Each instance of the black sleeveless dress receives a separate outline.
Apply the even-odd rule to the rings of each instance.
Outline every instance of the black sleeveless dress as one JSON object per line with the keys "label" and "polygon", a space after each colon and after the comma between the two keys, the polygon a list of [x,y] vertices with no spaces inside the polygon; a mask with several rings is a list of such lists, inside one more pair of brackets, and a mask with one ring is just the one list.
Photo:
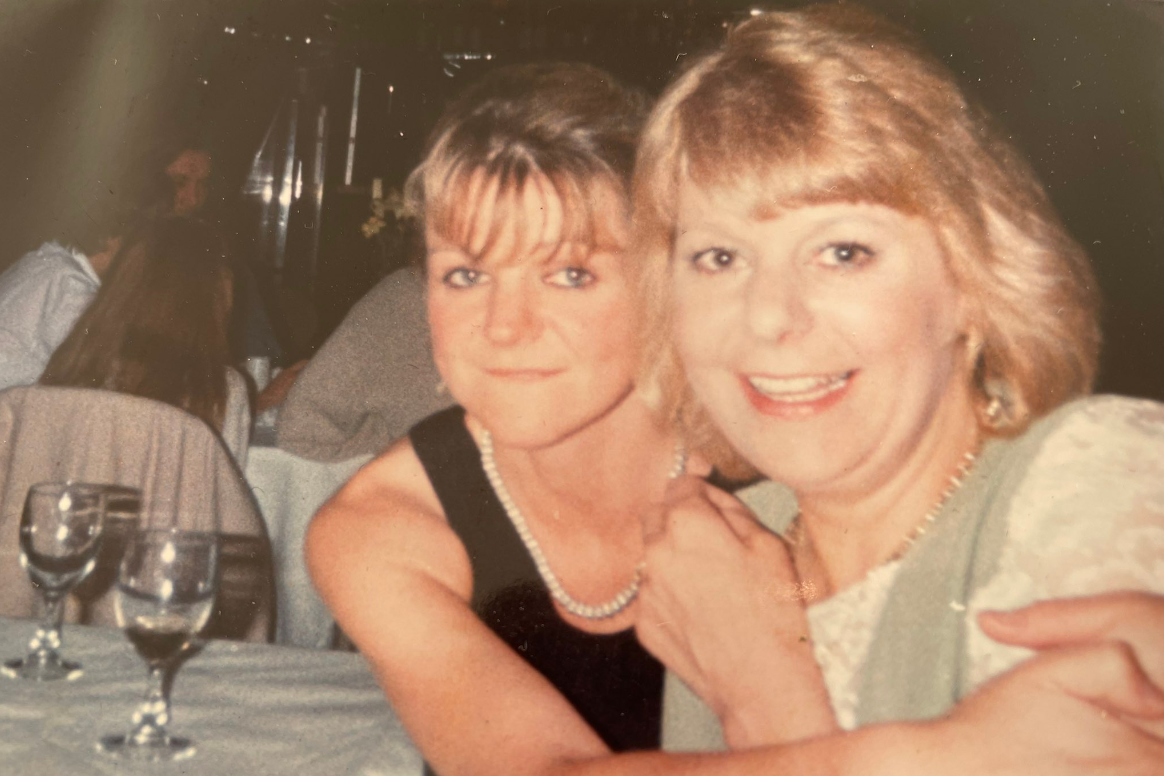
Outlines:
{"label": "black sleeveless dress", "polygon": [[410,431],[410,441],[436,492],[449,523],[465,545],[472,564],[473,582],[472,609],[498,636],[552,683],[613,751],[659,749],[663,666],[640,646],[632,629],[604,635],[589,634],[572,627],[557,615],[548,590],[483,472],[478,448],[465,427],[463,408],[453,407],[426,418]]}

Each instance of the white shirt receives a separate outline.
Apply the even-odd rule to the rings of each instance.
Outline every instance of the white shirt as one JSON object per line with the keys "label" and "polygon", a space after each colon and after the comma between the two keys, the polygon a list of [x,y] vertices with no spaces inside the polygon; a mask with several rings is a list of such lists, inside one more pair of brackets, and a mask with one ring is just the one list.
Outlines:
{"label": "white shirt", "polygon": [[99,288],[100,282],[88,259],[82,254],[50,241],[23,256],[0,276],[0,390],[10,387],[35,383],[43,372],[52,354],[68,334]]}
{"label": "white shirt", "polygon": [[[972,685],[976,686],[1010,669],[1032,653],[1028,650],[999,644],[988,638],[977,624],[977,615],[984,610],[1012,610],[1040,600],[1091,595],[1120,590],[1140,590],[1164,595],[1164,404],[1110,396],[1090,398],[1044,440],[1011,504],[1008,515],[1008,530],[995,576],[975,593],[965,612],[968,635],[967,647]],[[879,619],[901,565],[899,561],[876,568],[857,584],[807,609],[810,631],[838,722],[845,729],[854,729],[863,667]]]}

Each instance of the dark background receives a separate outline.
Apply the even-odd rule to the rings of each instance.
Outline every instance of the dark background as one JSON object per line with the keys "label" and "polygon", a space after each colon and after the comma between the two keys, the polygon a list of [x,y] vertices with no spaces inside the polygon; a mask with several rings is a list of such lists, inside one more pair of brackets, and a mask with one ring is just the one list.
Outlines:
{"label": "dark background", "polygon": [[[140,186],[174,142],[205,146],[214,154],[216,190],[244,235],[246,207],[231,207],[268,128],[291,95],[328,109],[327,175],[321,223],[296,221],[288,238],[288,265],[279,273],[264,265],[263,251],[254,244],[252,260],[276,294],[271,299],[291,356],[309,354],[357,297],[404,256],[362,236],[373,177],[397,187],[416,161],[424,135],[448,99],[486,69],[517,61],[558,59],[590,61],[656,93],[690,55],[716,44],[726,24],[745,18],[750,7],[778,8],[802,3],[749,3],[708,0],[530,0],[355,2],[288,0],[8,0],[0,8],[0,269],[79,218],[100,218],[113,200]],[[868,4],[917,31],[951,67],[967,89],[997,114],[1031,158],[1074,236],[1090,251],[1105,296],[1105,350],[1099,390],[1164,399],[1164,253],[1164,4],[1155,0],[866,0]],[[354,67],[362,68],[358,139],[352,186],[342,184]],[[319,263],[307,268],[300,259],[305,231],[318,229]]]}

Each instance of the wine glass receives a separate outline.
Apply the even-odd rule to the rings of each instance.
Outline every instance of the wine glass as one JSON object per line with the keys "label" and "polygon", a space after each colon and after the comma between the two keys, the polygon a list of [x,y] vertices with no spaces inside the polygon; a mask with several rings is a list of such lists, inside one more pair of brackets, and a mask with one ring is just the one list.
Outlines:
{"label": "wine glass", "polygon": [[149,681],[147,694],[133,717],[133,728],[126,734],[104,736],[98,743],[98,750],[114,756],[137,761],[165,761],[186,758],[194,753],[194,743],[188,739],[171,735],[167,729],[170,718],[169,683],[165,681],[167,671],[211,616],[217,583],[218,543],[216,534],[172,529],[143,529],[134,533],[127,546],[119,570],[114,602],[118,621],[137,652],[148,663]]}
{"label": "wine glass", "polygon": [[69,591],[92,571],[100,548],[104,517],[105,486],[85,483],[38,483],[31,487],[26,498],[19,530],[20,562],[43,601],[42,621],[30,642],[26,658],[7,661],[0,670],[7,677],[44,681],[75,678],[81,674],[81,664],[63,659],[59,653],[64,600]]}

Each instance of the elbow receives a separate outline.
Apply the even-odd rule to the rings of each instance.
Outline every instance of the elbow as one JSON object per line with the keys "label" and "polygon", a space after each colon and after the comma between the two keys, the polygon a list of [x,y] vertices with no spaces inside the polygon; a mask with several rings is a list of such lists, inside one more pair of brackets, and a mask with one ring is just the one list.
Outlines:
{"label": "elbow", "polygon": [[339,564],[339,558],[343,556],[342,537],[341,516],[337,514],[329,502],[315,514],[308,527],[304,541],[303,549],[305,562],[311,579],[316,588],[325,599],[329,579]]}

